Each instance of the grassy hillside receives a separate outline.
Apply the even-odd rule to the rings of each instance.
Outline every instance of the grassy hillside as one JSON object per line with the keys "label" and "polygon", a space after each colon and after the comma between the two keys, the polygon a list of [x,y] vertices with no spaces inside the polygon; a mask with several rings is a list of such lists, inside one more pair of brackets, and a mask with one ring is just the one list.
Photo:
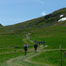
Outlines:
{"label": "grassy hillside", "polygon": [[46,43],[48,46],[48,48],[59,48],[59,45],[62,45],[64,49],[65,47],[66,49],[65,44],[66,46],[66,39],[65,41],[66,37],[65,35],[66,33],[66,26],[63,26],[66,24],[66,20],[65,22],[57,24],[52,25],[54,26],[49,26],[49,27],[35,30],[35,32],[33,32],[32,37],[33,40],[41,41],[39,40],[44,41],[46,41]]}
{"label": "grassy hillside", "polygon": [[[13,34],[13,33],[18,33],[18,34],[25,31],[26,30],[30,29],[30,28],[44,28],[52,25],[56,23],[58,23],[58,20],[61,18],[60,15],[65,15],[63,17],[66,17],[66,8],[63,8],[63,9],[58,10],[54,12],[45,16],[39,17],[39,18],[35,18],[36,19],[28,20],[28,21],[22,22],[18,24],[15,24],[15,25],[5,26],[5,27],[2,27],[0,28],[0,34]],[[27,29],[27,28],[29,28]],[[2,25],[1,26],[2,26]]]}
{"label": "grassy hillside", "polygon": [[30,20],[26,21],[25,22],[14,25],[8,26],[7,27],[11,29],[15,29],[13,30],[17,29],[20,30],[18,29],[23,29],[26,28],[24,29],[29,28],[35,28],[39,27],[39,28],[43,26],[44,27],[52,25],[55,23],[57,23],[60,18],[60,15],[65,15],[62,17],[65,17],[66,15],[66,8],[65,8],[58,10],[52,13],[45,16],[44,16]]}

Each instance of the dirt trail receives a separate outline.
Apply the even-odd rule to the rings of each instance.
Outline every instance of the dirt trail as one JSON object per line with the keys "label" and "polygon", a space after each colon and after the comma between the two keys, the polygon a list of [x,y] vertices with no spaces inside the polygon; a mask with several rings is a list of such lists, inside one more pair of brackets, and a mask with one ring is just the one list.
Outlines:
{"label": "dirt trail", "polygon": [[21,64],[24,63],[28,62],[27,63],[35,64],[43,66],[53,66],[55,65],[45,64],[44,64],[32,61],[30,59],[42,53],[42,52],[53,51],[60,50],[58,49],[52,49],[48,50],[50,49],[42,51],[42,48],[40,48],[37,53],[30,53],[26,56],[21,56],[11,59],[6,62],[8,66],[25,66]]}

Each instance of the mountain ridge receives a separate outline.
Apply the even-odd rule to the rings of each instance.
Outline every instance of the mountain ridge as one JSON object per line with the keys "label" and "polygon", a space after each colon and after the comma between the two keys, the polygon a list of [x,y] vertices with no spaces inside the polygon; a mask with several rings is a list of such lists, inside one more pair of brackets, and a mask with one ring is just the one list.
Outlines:
{"label": "mountain ridge", "polygon": [[16,26],[21,25],[25,27],[25,26],[29,27],[27,26],[32,26],[30,27],[34,26],[35,28],[35,24],[37,27],[37,24],[41,24],[43,22],[48,23],[54,21],[52,22],[56,22],[60,19],[60,15],[64,14],[65,17],[66,15],[66,8],[62,8],[62,9],[55,11],[52,13],[45,16],[44,16],[30,20],[20,23],[13,25],[10,26]]}
{"label": "mountain ridge", "polygon": [[[14,33],[19,32],[17,33],[22,32],[26,29],[27,31],[27,29],[36,28],[44,28],[50,26],[51,26],[57,23],[58,25],[58,20],[64,17],[66,17],[66,8],[62,8],[62,9],[55,11],[45,16],[44,16],[30,20],[16,24],[15,25],[3,26],[0,27],[0,33],[3,34],[4,34]],[[60,17],[61,15],[62,17]],[[63,15],[64,16],[62,16],[62,15]],[[65,21],[64,20],[64,22],[65,22]]]}

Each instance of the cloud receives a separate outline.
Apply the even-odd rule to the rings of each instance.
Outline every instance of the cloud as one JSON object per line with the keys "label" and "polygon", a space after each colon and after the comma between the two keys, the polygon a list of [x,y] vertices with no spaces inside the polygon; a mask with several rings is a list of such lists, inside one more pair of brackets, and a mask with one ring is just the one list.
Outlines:
{"label": "cloud", "polygon": [[44,16],[47,14],[45,12],[41,12],[41,15]]}

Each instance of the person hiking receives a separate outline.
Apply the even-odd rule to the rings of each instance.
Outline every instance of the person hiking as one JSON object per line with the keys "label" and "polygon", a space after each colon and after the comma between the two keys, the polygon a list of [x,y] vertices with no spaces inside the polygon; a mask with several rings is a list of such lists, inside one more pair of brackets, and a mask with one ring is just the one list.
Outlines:
{"label": "person hiking", "polygon": [[37,52],[38,44],[34,44],[34,48],[35,52]]}
{"label": "person hiking", "polygon": [[65,58],[66,56],[66,50],[65,52]]}
{"label": "person hiking", "polygon": [[27,55],[28,45],[29,44],[26,44],[24,45],[25,55]]}
{"label": "person hiking", "polygon": [[38,41],[38,44],[41,45],[41,41]]}

